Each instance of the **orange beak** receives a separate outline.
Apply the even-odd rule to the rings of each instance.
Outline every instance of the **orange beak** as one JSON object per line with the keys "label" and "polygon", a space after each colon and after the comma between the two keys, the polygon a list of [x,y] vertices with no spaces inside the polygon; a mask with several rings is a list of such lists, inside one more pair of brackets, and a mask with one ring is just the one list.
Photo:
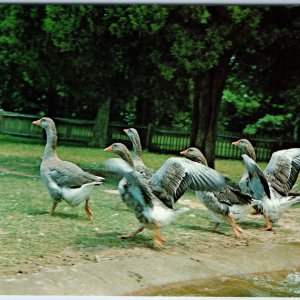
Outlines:
{"label": "orange beak", "polygon": [[103,150],[107,152],[112,152],[112,146],[110,146],[106,148]]}
{"label": "orange beak", "polygon": [[41,119],[35,121],[33,121],[32,124],[39,126],[41,121]]}
{"label": "orange beak", "polygon": [[185,157],[188,153],[188,150],[187,149],[180,152],[181,155],[185,155]]}
{"label": "orange beak", "polygon": [[232,142],[232,145],[238,146],[240,144],[240,140],[234,142]]}
{"label": "orange beak", "polygon": [[129,129],[125,129],[123,130],[127,135],[128,130]]}

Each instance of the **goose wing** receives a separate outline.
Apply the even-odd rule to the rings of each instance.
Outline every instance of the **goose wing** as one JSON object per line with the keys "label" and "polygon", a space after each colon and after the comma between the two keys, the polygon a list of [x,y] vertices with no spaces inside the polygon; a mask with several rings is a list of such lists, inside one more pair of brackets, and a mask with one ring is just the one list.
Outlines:
{"label": "goose wing", "polygon": [[243,154],[242,157],[246,169],[247,169],[248,173],[247,184],[250,190],[250,192],[251,196],[255,199],[262,199],[264,195],[265,192],[270,199],[270,191],[268,182],[265,175],[253,159],[250,158],[247,154]]}
{"label": "goose wing", "polygon": [[52,164],[48,166],[49,177],[54,181],[60,186],[69,187],[78,187],[84,184],[94,182],[103,182],[104,178],[96,176],[84,171],[78,166],[71,162],[58,160],[55,164]]}
{"label": "goose wing", "polygon": [[175,203],[188,188],[200,191],[210,191],[221,190],[226,184],[224,176],[218,172],[204,165],[192,161],[185,158],[168,158],[157,172],[152,176],[150,180],[154,186],[154,192],[171,197]]}
{"label": "goose wing", "polygon": [[238,189],[233,188],[229,186],[227,186],[221,191],[214,192],[215,197],[217,198],[220,203],[222,203],[226,204],[230,206],[235,204],[240,205],[249,204],[252,202],[252,198],[251,195],[240,192]]}
{"label": "goose wing", "polygon": [[151,207],[153,206],[153,202],[154,198],[152,191],[147,181],[145,181],[140,173],[136,171],[134,171],[132,167],[126,162],[122,159],[118,158],[113,158],[105,161],[105,166],[106,170],[112,172],[121,176],[126,179],[126,184],[124,185],[126,192],[129,196],[131,200],[136,204],[147,205]]}
{"label": "goose wing", "polygon": [[287,195],[292,188],[296,181],[300,170],[300,148],[292,148],[290,149],[277,151],[273,153],[269,162],[264,172],[267,178],[271,185],[276,191],[282,195]]}

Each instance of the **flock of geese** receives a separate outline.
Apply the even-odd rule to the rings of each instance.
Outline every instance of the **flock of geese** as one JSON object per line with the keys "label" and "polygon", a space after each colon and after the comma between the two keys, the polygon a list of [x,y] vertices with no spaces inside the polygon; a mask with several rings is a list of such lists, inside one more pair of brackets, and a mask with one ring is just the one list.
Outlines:
{"label": "flock of geese", "polygon": [[[244,139],[231,143],[243,151],[242,158],[245,166],[244,173],[239,183],[239,188],[232,186],[221,173],[209,167],[205,158],[199,149],[192,147],[180,152],[183,157],[169,157],[158,170],[151,169],[143,164],[141,143],[138,132],[133,128],[123,130],[132,142],[134,153],[132,157],[127,147],[121,143],[114,143],[103,150],[116,154],[120,157],[108,159],[105,163],[105,169],[122,177],[118,185],[119,194],[121,198],[140,223],[140,227],[134,231],[120,237],[124,239],[130,238],[147,228],[152,229],[154,233],[153,240],[154,245],[159,248],[163,247],[165,239],[160,232],[160,228],[169,224],[180,215],[189,209],[185,207],[175,208],[174,206],[178,199],[189,189],[194,190],[199,201],[204,204],[215,223],[212,232],[222,223],[228,221],[233,231],[238,238],[242,237],[243,229],[235,222],[242,221],[252,208],[252,214],[262,214],[266,223],[264,230],[272,230],[272,224],[278,220],[283,212],[293,204],[300,201],[300,197],[288,195],[296,181],[300,170],[300,148],[294,148],[274,152],[265,170],[263,172],[256,163],[255,150],[248,140]],[[57,142],[57,135],[55,123],[52,119],[44,117],[32,123],[46,130],[47,140],[40,168],[41,177],[47,187],[53,203],[50,214],[54,214],[57,204],[64,199],[70,206],[75,206],[85,201],[85,210],[88,217],[91,221],[93,216],[89,206],[89,196],[94,186],[101,185],[105,178],[86,172],[71,162],[60,160],[56,152]]]}

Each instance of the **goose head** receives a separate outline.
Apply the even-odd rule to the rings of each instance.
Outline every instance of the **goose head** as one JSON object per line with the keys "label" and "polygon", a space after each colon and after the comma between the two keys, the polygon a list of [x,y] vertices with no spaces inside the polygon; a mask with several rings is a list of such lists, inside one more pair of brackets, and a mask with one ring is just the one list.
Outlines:
{"label": "goose head", "polygon": [[193,161],[201,163],[205,165],[208,165],[206,159],[203,154],[199,149],[194,147],[191,147],[187,149],[180,152],[180,154],[186,156],[186,158],[187,158]]}
{"label": "goose head", "polygon": [[245,139],[240,139],[240,140],[233,142],[232,141],[232,145],[233,145],[241,149],[241,150],[245,150],[250,146],[252,146],[249,140]]}
{"label": "goose head", "polygon": [[255,151],[250,141],[246,139],[240,139],[240,140],[233,142],[232,141],[232,145],[236,146],[237,147],[245,154],[246,154],[255,161],[256,161],[256,156]]}
{"label": "goose head", "polygon": [[40,119],[32,122],[32,124],[39,126],[46,130],[49,128],[53,128],[55,127],[55,123],[54,122],[51,118],[45,117],[44,117]]}
{"label": "goose head", "polygon": [[126,146],[124,144],[120,143],[114,143],[112,144],[103,150],[107,152],[111,152],[114,153],[118,155],[124,160],[132,166],[133,164],[131,157],[130,152]]}
{"label": "goose head", "polygon": [[124,129],[124,131],[128,136],[130,139],[136,139],[138,135],[138,133],[136,129],[132,128],[127,128],[129,129]]}

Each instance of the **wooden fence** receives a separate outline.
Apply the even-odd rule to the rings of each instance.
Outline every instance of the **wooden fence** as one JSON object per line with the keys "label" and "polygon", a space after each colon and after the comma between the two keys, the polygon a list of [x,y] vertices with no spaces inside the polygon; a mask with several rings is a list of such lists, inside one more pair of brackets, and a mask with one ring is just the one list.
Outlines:
{"label": "wooden fence", "polygon": [[[217,134],[216,148],[216,157],[221,158],[229,158],[240,159],[241,154],[239,150],[231,145],[232,141],[238,140],[243,137],[249,139],[253,144],[256,150],[257,158],[260,161],[268,161],[272,152],[281,149],[293,147],[300,147],[300,142],[296,143],[290,140],[286,140],[279,137],[278,138],[262,136],[246,136],[239,133],[226,132]],[[151,126],[134,126],[138,131],[140,135],[143,148],[153,152],[178,154],[180,151],[189,147],[189,132],[183,131],[172,131],[159,129],[155,128]],[[27,137],[40,138],[44,137],[43,131],[36,126],[32,125],[32,121],[38,119],[39,116],[13,113],[0,110],[0,133]],[[61,141],[68,141],[87,144],[93,137],[93,130],[94,122],[90,121],[71,119],[59,118],[55,118],[59,139]],[[115,142],[122,142],[131,148],[131,144],[127,136],[123,131],[129,125],[110,124],[108,132],[108,144]]]}

